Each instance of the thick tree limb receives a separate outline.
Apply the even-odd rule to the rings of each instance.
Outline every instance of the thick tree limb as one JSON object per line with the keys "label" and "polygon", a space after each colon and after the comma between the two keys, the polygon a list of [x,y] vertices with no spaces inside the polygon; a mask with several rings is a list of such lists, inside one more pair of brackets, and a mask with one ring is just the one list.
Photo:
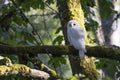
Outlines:
{"label": "thick tree limb", "polygon": [[[66,55],[77,55],[78,51],[73,48],[74,47],[61,45],[59,46],[52,46],[48,45],[42,46],[15,46],[1,45],[0,43],[0,52],[6,54],[16,54],[14,55],[24,54],[26,53],[35,55],[39,53],[40,54],[51,54]],[[110,59],[119,60],[120,62],[120,49],[118,48],[114,48],[103,46],[87,46],[87,51],[86,55],[100,58],[106,58]]]}
{"label": "thick tree limb", "polygon": [[48,79],[50,77],[48,73],[38,70],[34,69],[32,69],[24,65],[20,64],[14,64],[10,66],[2,65],[0,67],[0,76],[7,75],[12,75],[13,73],[13,75],[17,74],[21,74],[25,76],[27,75],[28,77],[28,75],[34,77]]}

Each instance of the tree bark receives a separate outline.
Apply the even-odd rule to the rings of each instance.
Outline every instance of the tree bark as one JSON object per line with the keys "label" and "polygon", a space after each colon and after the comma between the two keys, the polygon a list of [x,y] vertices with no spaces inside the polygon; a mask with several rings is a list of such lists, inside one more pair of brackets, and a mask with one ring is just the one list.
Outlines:
{"label": "tree bark", "polygon": [[[99,45],[109,45],[107,46],[111,45],[115,45],[120,47],[120,35],[119,37],[120,31],[120,26],[119,28],[120,23],[119,25],[120,21],[119,17],[120,15],[120,9],[119,11],[120,6],[119,5],[120,1],[118,0],[113,0],[111,4],[115,7],[113,9],[109,8],[112,6],[105,6],[108,2],[106,1],[104,1],[106,4],[101,4],[104,2],[100,0],[95,0],[95,4],[96,6],[92,8],[90,8],[90,12],[91,10],[93,14],[94,13],[94,15],[92,14],[90,14],[92,19],[98,23],[98,27],[96,32],[96,36],[99,43]],[[103,8],[103,7],[109,11],[105,13],[104,9]],[[114,12],[115,10],[116,12],[116,13]],[[104,18],[103,16],[104,14]],[[110,11],[112,12],[109,12]],[[108,14],[110,15],[107,15]]]}

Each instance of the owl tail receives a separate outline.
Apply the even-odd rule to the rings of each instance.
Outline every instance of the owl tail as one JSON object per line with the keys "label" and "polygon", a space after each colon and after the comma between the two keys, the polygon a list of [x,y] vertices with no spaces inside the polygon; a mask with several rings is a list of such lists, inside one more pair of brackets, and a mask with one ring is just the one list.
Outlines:
{"label": "owl tail", "polygon": [[85,55],[85,51],[81,50],[79,50],[79,55],[80,59],[83,59]]}

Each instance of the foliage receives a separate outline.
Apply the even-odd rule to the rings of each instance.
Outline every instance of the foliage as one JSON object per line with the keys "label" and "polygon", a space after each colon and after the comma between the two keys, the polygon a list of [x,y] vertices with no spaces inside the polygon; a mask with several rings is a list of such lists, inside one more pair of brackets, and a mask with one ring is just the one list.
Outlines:
{"label": "foliage", "polygon": [[[9,4],[4,4],[2,10],[1,8],[0,17],[0,43],[4,42],[5,43],[8,45],[31,45],[29,46],[36,45],[59,45],[63,44],[64,40],[61,30],[62,30],[60,26],[60,22],[58,18],[58,12],[56,6],[56,0],[14,0],[10,0]],[[95,32],[98,27],[98,25],[99,23],[92,19],[90,17],[91,14],[95,14],[89,11],[89,6],[94,7],[95,3],[94,3],[90,1],[95,1],[93,0],[81,0],[83,11],[84,9],[86,23],[85,24],[87,30],[89,34],[88,35],[89,40],[92,45],[97,45],[97,41],[95,38]],[[68,61],[65,60],[67,59],[66,57],[54,58],[52,56],[48,57],[50,55],[39,55],[35,56],[32,56],[32,57],[37,58],[39,58],[40,62],[42,60],[46,64],[52,67],[52,68],[56,68],[57,66],[57,72],[60,73],[61,73],[61,67],[67,74],[70,69],[67,68],[69,68]],[[112,10],[113,6],[113,4],[107,0],[99,0],[99,6],[101,7],[100,12],[101,19],[105,19],[111,16],[116,12]],[[110,75],[113,75],[116,71],[116,66],[120,65],[119,64],[118,62],[104,59],[94,59],[99,61],[95,63],[98,69],[108,68],[108,72],[113,73]],[[11,78],[12,79],[25,80],[29,79],[21,76],[9,76],[7,77],[5,76],[0,78],[6,80]],[[19,56],[7,55],[8,56],[11,58],[14,63],[19,63],[22,62],[18,60]],[[29,61],[25,64],[27,64],[32,67],[36,67],[33,62]],[[72,77],[71,80],[73,80],[77,77]],[[30,56],[26,56],[30,58],[32,58]],[[70,71],[69,74],[70,75],[71,75]],[[39,68],[38,65],[37,68]],[[43,57],[44,59],[41,58]]]}

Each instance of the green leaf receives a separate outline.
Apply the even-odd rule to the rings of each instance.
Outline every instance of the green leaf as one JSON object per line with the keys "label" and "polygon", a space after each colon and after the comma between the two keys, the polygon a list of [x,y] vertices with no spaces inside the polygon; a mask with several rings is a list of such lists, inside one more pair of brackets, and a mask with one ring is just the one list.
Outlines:
{"label": "green leaf", "polygon": [[57,36],[53,41],[53,44],[61,44],[63,40],[63,36],[61,35]]}
{"label": "green leaf", "polygon": [[44,9],[45,7],[45,5],[43,1],[40,1],[40,9]]}
{"label": "green leaf", "polygon": [[48,62],[48,64],[53,64],[57,67],[60,67],[62,63],[63,64],[66,64],[66,59],[63,57],[57,57],[50,59]]}
{"label": "green leaf", "polygon": [[58,34],[61,30],[62,32],[62,27],[60,27],[56,30],[55,34]]}
{"label": "green leaf", "polygon": [[91,20],[87,23],[85,23],[85,26],[87,31],[91,31],[95,32],[98,26],[98,23],[96,21],[92,20]]}
{"label": "green leaf", "polygon": [[100,15],[102,19],[105,19],[111,16],[112,16],[113,12],[114,11],[110,8],[113,8],[113,4],[112,3],[107,1],[108,0],[97,0],[99,1],[100,11]]}
{"label": "green leaf", "polygon": [[12,20],[17,24],[20,25],[25,25],[26,27],[26,25],[25,21],[20,17],[22,16],[13,16]]}
{"label": "green leaf", "polygon": [[53,1],[55,0],[46,0],[46,3],[50,4],[49,5],[55,2]]}
{"label": "green leaf", "polygon": [[[112,74],[114,74],[116,71],[116,66],[120,65],[119,64],[117,61],[105,59],[100,59],[97,63],[96,61],[96,65],[97,69],[101,69],[105,68],[106,69]],[[110,63],[111,63],[111,64],[110,65]]]}
{"label": "green leaf", "polygon": [[35,38],[32,34],[28,33],[24,33],[24,39],[29,41],[32,42],[36,39]]}

